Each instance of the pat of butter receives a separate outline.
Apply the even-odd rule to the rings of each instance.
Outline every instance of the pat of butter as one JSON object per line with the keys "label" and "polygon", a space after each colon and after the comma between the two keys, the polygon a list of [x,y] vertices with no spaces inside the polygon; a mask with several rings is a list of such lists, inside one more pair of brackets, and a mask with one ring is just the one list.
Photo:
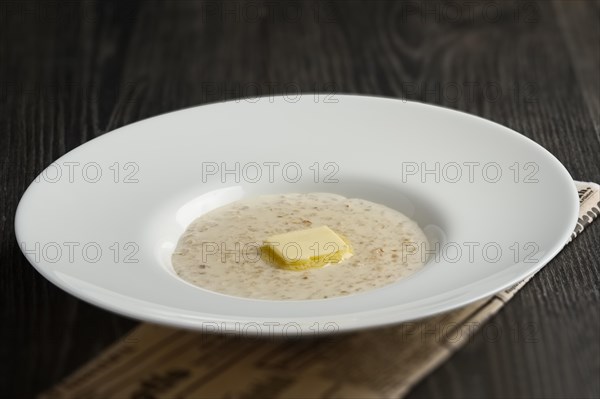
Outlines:
{"label": "pat of butter", "polygon": [[262,249],[263,254],[267,255],[267,259],[281,268],[291,270],[303,270],[313,268],[319,268],[331,263],[338,263],[352,255],[352,249],[348,243],[327,226],[323,226],[304,230],[293,231],[272,236],[265,240]]}

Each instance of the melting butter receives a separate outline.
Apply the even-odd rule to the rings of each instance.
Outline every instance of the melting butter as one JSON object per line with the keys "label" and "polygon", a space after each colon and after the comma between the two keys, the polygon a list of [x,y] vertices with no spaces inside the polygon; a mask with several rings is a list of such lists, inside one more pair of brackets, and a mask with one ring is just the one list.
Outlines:
{"label": "melting butter", "polygon": [[[238,201],[206,213],[191,223],[179,240],[172,257],[173,268],[181,278],[199,287],[221,293],[241,297],[276,300],[296,300],[329,298],[367,291],[390,284],[414,273],[424,265],[427,239],[417,224],[402,213],[383,205],[360,199],[351,199],[330,193],[310,193],[261,196]],[[351,245],[352,256],[337,263],[330,262],[327,266],[295,271],[273,266],[262,254],[265,238],[269,241],[285,233],[316,228],[326,226],[347,244]],[[336,239],[339,246],[344,245]]]}

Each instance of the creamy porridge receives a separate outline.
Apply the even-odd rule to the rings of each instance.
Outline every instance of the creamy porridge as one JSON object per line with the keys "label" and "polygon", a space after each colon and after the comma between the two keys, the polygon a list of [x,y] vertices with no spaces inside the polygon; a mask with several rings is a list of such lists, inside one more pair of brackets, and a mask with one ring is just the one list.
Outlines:
{"label": "creamy porridge", "polygon": [[[312,193],[263,196],[235,202],[205,214],[194,221],[181,237],[172,257],[173,270],[183,279],[205,289],[235,296],[260,299],[285,300],[323,299],[365,291],[392,283],[417,271],[424,263],[423,253],[428,241],[417,224],[403,214],[385,206],[360,199],[352,199],[329,193]],[[352,256],[346,257],[338,263],[330,263],[323,267],[304,270],[288,270],[278,267],[265,256],[262,246],[268,237],[293,231],[320,227],[325,226],[337,233],[351,246]]]}

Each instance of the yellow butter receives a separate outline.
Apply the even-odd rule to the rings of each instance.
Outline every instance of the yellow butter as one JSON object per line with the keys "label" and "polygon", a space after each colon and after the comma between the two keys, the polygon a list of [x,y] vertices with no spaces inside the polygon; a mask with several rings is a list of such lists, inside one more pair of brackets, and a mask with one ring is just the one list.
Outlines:
{"label": "yellow butter", "polygon": [[269,237],[264,241],[262,254],[272,263],[282,268],[290,270],[303,270],[313,268],[319,268],[331,263],[338,263],[352,255],[352,248],[346,241],[327,226],[322,226],[314,228],[289,232]]}

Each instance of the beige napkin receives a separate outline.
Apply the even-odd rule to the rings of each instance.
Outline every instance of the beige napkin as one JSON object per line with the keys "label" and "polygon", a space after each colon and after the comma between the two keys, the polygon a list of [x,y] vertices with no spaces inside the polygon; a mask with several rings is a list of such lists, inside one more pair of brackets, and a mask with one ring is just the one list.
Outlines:
{"label": "beige napkin", "polygon": [[[493,315],[529,280],[531,276],[515,286],[488,298],[451,312],[416,322],[359,332],[307,339],[262,339],[222,335],[211,335],[148,324],[141,325],[42,396],[49,398],[248,398],[398,398],[407,393],[412,386],[439,365],[466,342]],[[580,199],[580,218],[571,239],[575,237],[599,215],[600,188],[597,184],[576,182]]]}

